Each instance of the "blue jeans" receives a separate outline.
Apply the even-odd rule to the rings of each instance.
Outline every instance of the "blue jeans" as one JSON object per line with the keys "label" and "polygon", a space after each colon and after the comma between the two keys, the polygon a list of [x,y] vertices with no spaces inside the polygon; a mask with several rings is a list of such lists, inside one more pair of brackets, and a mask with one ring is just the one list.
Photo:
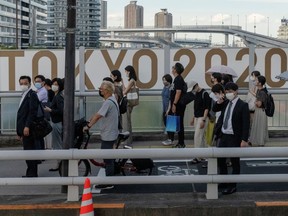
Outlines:
{"label": "blue jeans", "polygon": [[[115,159],[104,159],[105,166],[105,170],[106,176],[113,176],[114,174],[114,163]],[[101,149],[113,149],[113,146],[116,140],[112,141],[107,141],[101,140]]]}

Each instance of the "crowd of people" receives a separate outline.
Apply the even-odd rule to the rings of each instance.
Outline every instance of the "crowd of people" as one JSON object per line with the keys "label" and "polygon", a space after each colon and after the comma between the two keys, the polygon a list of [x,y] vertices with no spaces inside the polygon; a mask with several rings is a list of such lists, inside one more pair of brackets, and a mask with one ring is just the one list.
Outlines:
{"label": "crowd of people", "polygon": [[[184,125],[184,117],[187,106],[179,102],[185,93],[190,92],[195,96],[193,102],[194,112],[190,124],[194,129],[194,148],[201,148],[210,146],[225,147],[245,147],[255,145],[264,146],[268,138],[268,132],[267,117],[264,110],[267,99],[267,90],[265,86],[266,79],[257,71],[251,72],[249,90],[246,101],[240,99],[238,95],[238,87],[231,75],[216,73],[211,73],[211,81],[212,87],[210,91],[203,89],[196,80],[185,81],[182,75],[184,68],[182,64],[178,62],[172,67],[171,75],[166,73],[162,78],[163,84],[162,97],[163,122],[165,126],[168,114],[179,116],[180,120],[178,134],[178,142],[175,142],[174,132],[167,131],[167,139],[161,143],[166,146],[170,145],[176,148],[185,148]],[[17,135],[23,144],[24,150],[63,149],[63,121],[64,97],[64,79],[58,78],[51,80],[46,78],[42,75],[36,75],[33,83],[36,90],[32,90],[32,82],[30,76],[21,76],[19,80],[20,88],[23,92],[17,115]],[[120,70],[112,70],[110,76],[104,78],[99,89],[99,95],[104,98],[101,107],[89,120],[83,131],[88,130],[96,124],[100,123],[101,149],[112,149],[119,134],[123,128],[130,132],[130,137],[127,141],[128,146],[133,143],[132,125],[132,112],[135,105],[131,105],[128,101],[124,120],[120,109],[122,101],[133,89],[137,88],[137,74],[133,66],[127,65],[124,70],[128,81],[125,86]],[[39,117],[39,103],[43,108],[45,117],[51,124],[53,129],[51,133],[43,139],[34,138],[30,129],[32,121]],[[228,174],[227,166],[232,165],[232,174],[240,174],[240,158],[218,158],[219,174]],[[38,177],[38,165],[41,161],[26,160],[27,168],[25,177]],[[114,176],[114,159],[104,159],[106,176]],[[236,184],[220,184],[223,194],[231,194],[237,190]],[[204,162],[206,158],[195,158],[190,162],[194,164]],[[59,171],[59,160],[57,165],[48,171]],[[111,185],[98,185],[99,188],[111,188]]]}

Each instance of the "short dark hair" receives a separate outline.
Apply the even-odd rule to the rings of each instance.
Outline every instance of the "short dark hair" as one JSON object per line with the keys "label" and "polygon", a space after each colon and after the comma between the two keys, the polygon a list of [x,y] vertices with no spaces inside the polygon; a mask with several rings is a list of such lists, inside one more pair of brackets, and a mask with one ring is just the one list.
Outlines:
{"label": "short dark hair", "polygon": [[223,85],[219,83],[218,83],[214,85],[213,84],[211,91],[214,93],[222,93],[220,92],[224,93],[225,91]]}
{"label": "short dark hair", "polygon": [[252,75],[256,76],[254,77],[259,77],[261,74],[259,71],[255,70],[256,71],[252,71],[251,74]]}
{"label": "short dark hair", "polygon": [[45,82],[45,85],[47,85],[51,87],[52,85],[52,81],[48,78],[46,78],[44,82]]}
{"label": "short dark hair", "polygon": [[170,74],[166,74],[161,78],[164,79],[171,84],[173,80],[172,76]]}
{"label": "short dark hair", "polygon": [[45,77],[42,75],[38,75],[34,77],[34,80],[38,78],[41,79],[42,82],[45,81]]}
{"label": "short dark hair", "polygon": [[127,80],[135,79],[133,80],[137,81],[137,77],[136,72],[133,66],[129,65],[125,67],[125,70],[130,72],[129,75],[129,79]]}
{"label": "short dark hair", "polygon": [[228,82],[233,82],[233,80],[232,75],[224,74],[222,76],[222,82],[223,80],[222,84],[225,86]]}
{"label": "short dark hair", "polygon": [[107,81],[113,83],[114,83],[113,79],[110,77],[107,77],[103,78],[103,81]]}
{"label": "short dark hair", "polygon": [[259,84],[260,82],[262,86],[265,85],[266,81],[266,78],[263,76],[261,75],[257,77]]}
{"label": "short dark hair", "polygon": [[31,77],[30,76],[22,75],[24,76],[20,76],[19,81],[25,79],[27,79],[30,85],[31,81]]}
{"label": "short dark hair", "polygon": [[118,82],[120,82],[122,79],[121,72],[118,70],[115,70],[111,71],[111,73],[112,75],[117,77],[115,81]]}
{"label": "short dark hair", "polygon": [[59,78],[55,78],[53,79],[52,80],[52,84],[55,82],[57,82],[59,87],[59,92],[63,91],[64,89],[64,79]]}
{"label": "short dark hair", "polygon": [[177,62],[178,63],[175,63],[174,67],[177,73],[178,75],[179,73],[179,75],[183,73],[184,69],[183,65],[181,63]]}
{"label": "short dark hair", "polygon": [[216,79],[218,83],[220,83],[222,79],[222,74],[217,72],[213,72],[215,73],[212,73],[212,76]]}
{"label": "short dark hair", "polygon": [[225,86],[225,90],[230,90],[237,91],[238,89],[238,85],[237,84],[232,82],[228,82]]}

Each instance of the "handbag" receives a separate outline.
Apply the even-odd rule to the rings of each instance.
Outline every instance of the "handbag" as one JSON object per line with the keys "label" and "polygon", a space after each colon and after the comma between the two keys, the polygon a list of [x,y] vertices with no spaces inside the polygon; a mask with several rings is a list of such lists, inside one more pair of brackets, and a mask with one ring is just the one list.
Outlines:
{"label": "handbag", "polygon": [[32,128],[32,135],[33,135],[35,139],[43,138],[49,134],[52,130],[52,127],[48,121],[44,118],[39,118],[35,120],[32,123],[31,130]]}
{"label": "handbag", "polygon": [[31,129],[33,137],[36,139],[44,138],[46,136],[52,131],[52,127],[45,117],[45,116],[42,104],[39,101],[37,117],[34,121],[32,121]]}
{"label": "handbag", "polygon": [[129,92],[127,94],[128,106],[133,107],[138,105],[139,103],[139,88],[135,87],[133,88],[131,88]]}
{"label": "handbag", "polygon": [[180,129],[180,116],[172,115],[167,115],[166,120],[166,131],[169,132],[178,132]]}

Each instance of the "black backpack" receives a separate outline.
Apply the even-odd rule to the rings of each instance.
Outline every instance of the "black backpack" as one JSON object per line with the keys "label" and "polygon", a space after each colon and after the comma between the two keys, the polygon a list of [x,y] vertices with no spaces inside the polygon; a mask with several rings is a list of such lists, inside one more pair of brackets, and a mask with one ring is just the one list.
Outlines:
{"label": "black backpack", "polygon": [[191,91],[187,92],[188,86],[187,88],[187,84],[185,81],[185,85],[184,87],[180,98],[178,102],[180,105],[185,106],[187,105],[195,99],[195,96]]}
{"label": "black backpack", "polygon": [[268,91],[267,94],[267,98],[265,106],[265,112],[268,117],[273,117],[275,109],[275,107],[274,100],[272,96]]}
{"label": "black backpack", "polygon": [[123,114],[127,112],[127,107],[128,101],[126,96],[123,96],[119,103],[119,110],[120,114]]}

